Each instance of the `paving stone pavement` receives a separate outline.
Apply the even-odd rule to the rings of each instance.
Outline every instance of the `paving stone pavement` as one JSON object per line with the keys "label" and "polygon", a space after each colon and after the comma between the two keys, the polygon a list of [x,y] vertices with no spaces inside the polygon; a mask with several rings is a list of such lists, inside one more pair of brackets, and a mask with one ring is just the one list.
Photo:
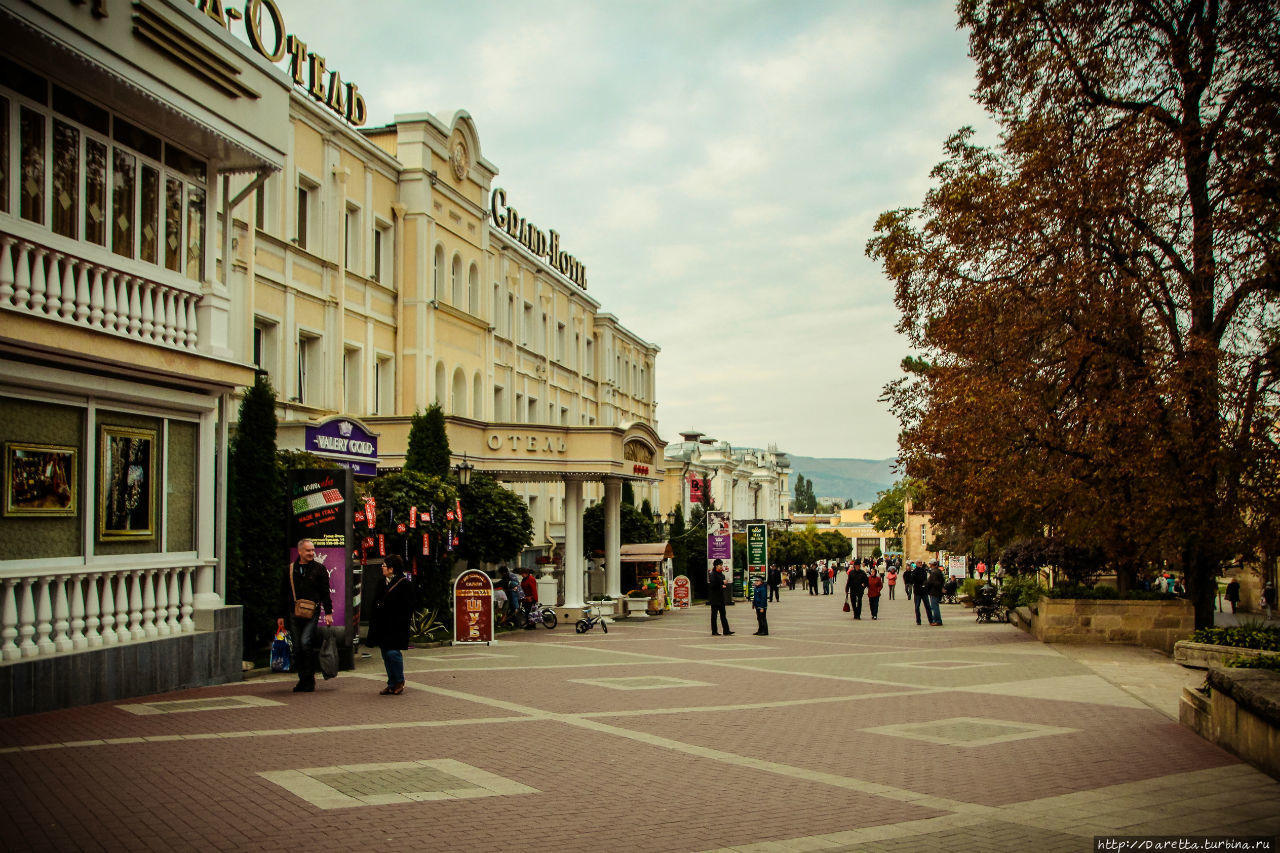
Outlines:
{"label": "paving stone pavement", "polygon": [[453,851],[565,850],[772,853],[794,851],[1087,851],[1097,836],[1276,836],[1280,831],[1280,784],[1176,723],[1180,688],[1204,679],[1156,653],[1134,648],[1045,646],[1007,625],[978,625],[959,606],[945,608],[943,627],[916,626],[908,600],[883,601],[880,620],[853,620],[840,610],[841,598],[786,591],[769,612],[770,636],[752,637],[755,621],[749,606],[730,608],[734,637],[711,637],[706,607],[575,634],[570,626],[502,635],[494,646],[418,649],[406,653],[407,691],[401,696],[377,695],[386,679],[377,653],[310,694],[293,694],[291,677],[265,675],[237,683],[0,721],[0,851],[273,850],[302,846]]}

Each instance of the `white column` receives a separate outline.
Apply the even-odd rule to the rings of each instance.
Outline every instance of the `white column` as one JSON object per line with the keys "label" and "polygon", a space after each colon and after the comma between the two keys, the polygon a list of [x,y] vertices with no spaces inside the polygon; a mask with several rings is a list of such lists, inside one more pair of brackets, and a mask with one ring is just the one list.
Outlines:
{"label": "white column", "polygon": [[144,581],[144,572],[140,570],[135,570],[127,573],[133,577],[130,587],[130,595],[128,599],[129,639],[134,641],[145,639],[147,635],[142,623],[143,608],[142,585]]}
{"label": "white column", "polygon": [[565,483],[565,541],[564,564],[564,608],[580,608],[585,606],[583,595],[583,572],[582,481],[569,479]]}
{"label": "white column", "polygon": [[[85,625],[86,645],[91,648],[102,646],[104,642],[100,632],[102,609],[98,589],[99,574],[93,573],[86,577],[86,620]],[[109,583],[105,586],[109,589]]]}
{"label": "white column", "polygon": [[156,634],[162,637],[172,634],[169,622],[169,576],[173,569],[158,569],[155,575],[155,616],[154,621]]}
{"label": "white column", "polygon": [[89,642],[85,635],[86,615],[84,598],[85,576],[81,575],[73,575],[70,579],[70,592],[69,596],[70,612],[70,638],[73,649],[80,650],[88,648]]}
{"label": "white column", "polygon": [[118,644],[119,638],[115,628],[115,610],[114,579],[111,574],[103,574],[102,591],[100,608],[101,612],[101,624],[100,628],[101,644],[106,645],[113,645]]}
{"label": "white column", "polygon": [[21,581],[19,615],[19,648],[22,657],[33,657],[39,655],[39,650],[34,639],[36,631],[36,610],[34,600],[36,579]]}
{"label": "white column", "polygon": [[[16,642],[18,635],[18,615],[17,598],[19,591],[15,587],[21,582],[16,578],[7,578],[2,581],[3,587],[2,617],[0,633],[0,654],[3,660],[16,660],[22,656]],[[4,247],[7,251],[7,242]]]}
{"label": "white column", "polygon": [[143,635],[147,638],[154,638],[160,635],[156,623],[156,597],[155,592],[156,570],[148,570],[143,572],[138,576],[143,586],[143,594],[142,627]]}
{"label": "white column", "polygon": [[192,574],[194,570],[190,567],[182,568],[181,591],[180,623],[183,634],[195,631],[195,626],[191,616],[193,609]]}
{"label": "white column", "polygon": [[605,479],[605,508],[604,512],[606,569],[605,576],[605,593],[616,601],[622,597],[620,586],[620,530],[621,480],[614,478]]}
{"label": "white column", "polygon": [[167,629],[164,633],[174,635],[180,634],[182,630],[180,619],[180,576],[184,570],[176,567],[168,571],[167,596],[168,602]]}
{"label": "white column", "polygon": [[55,580],[50,577],[42,577],[34,580],[38,585],[36,611],[37,620],[35,640],[39,655],[51,655],[57,650],[52,635],[52,628],[53,610],[51,600],[52,591],[49,585]]}
{"label": "white column", "polygon": [[133,637],[129,625],[129,598],[128,583],[129,571],[119,571],[116,575],[116,585],[115,604],[116,610],[115,627],[118,643],[129,642]]}

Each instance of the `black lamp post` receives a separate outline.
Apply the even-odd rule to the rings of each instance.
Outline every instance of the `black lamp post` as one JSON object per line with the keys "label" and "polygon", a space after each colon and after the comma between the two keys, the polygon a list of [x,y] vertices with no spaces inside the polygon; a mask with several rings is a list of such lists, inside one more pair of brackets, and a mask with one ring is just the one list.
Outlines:
{"label": "black lamp post", "polygon": [[457,465],[455,469],[460,487],[467,487],[470,483],[472,471],[474,470],[474,466],[468,463],[466,454],[464,452],[462,462]]}

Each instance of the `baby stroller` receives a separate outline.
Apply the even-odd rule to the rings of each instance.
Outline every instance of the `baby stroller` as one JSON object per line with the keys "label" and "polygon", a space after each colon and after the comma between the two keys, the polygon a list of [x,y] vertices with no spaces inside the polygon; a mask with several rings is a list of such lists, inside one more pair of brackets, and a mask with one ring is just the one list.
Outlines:
{"label": "baby stroller", "polygon": [[1003,605],[1001,593],[989,582],[983,586],[977,589],[974,595],[974,609],[976,621],[981,622],[999,621],[1000,622],[1008,622],[1008,609]]}

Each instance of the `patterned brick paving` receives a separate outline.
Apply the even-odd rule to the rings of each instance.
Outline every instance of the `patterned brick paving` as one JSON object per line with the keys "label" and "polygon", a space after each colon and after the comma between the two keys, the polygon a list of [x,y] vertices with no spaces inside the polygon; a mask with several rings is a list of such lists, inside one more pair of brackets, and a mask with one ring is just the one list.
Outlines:
{"label": "patterned brick paving", "polygon": [[[907,601],[884,602],[881,620],[855,622],[839,611],[840,598],[785,594],[770,612],[771,636],[755,639],[748,608],[731,608],[736,637],[710,637],[705,610],[610,626],[611,632],[532,631],[506,635],[492,648],[414,650],[407,655],[408,691],[398,698],[377,695],[385,680],[376,654],[309,695],[292,694],[289,677],[254,678],[243,683],[6,720],[0,729],[0,850],[270,850],[309,845],[390,850],[506,851],[524,847],[613,851],[952,850],[1087,850],[1094,834],[1280,832],[1280,786],[1094,674],[1091,668],[1004,625],[976,625],[948,607],[943,628],[916,627]],[[118,706],[181,701],[181,713],[136,714]],[[268,701],[261,707],[217,707],[236,696]],[[934,739],[907,738],[899,728]]]}

